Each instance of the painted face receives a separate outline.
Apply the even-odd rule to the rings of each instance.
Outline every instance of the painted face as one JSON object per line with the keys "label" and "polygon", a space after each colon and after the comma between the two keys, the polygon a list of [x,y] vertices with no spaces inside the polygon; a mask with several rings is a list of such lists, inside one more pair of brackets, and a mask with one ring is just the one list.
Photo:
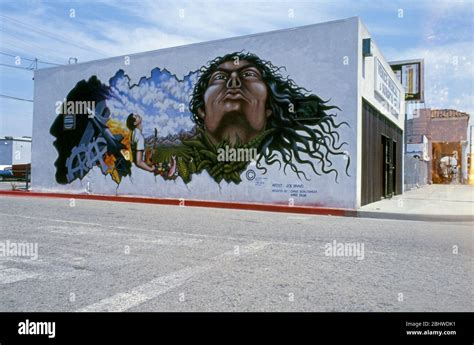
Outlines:
{"label": "painted face", "polygon": [[267,88],[260,71],[248,61],[242,60],[236,65],[233,60],[220,64],[212,74],[204,95],[204,109],[198,109],[199,116],[204,119],[204,123],[208,134],[216,144],[227,138],[230,139],[231,144],[235,144],[237,136],[243,144],[250,141],[265,129],[267,119],[271,114],[271,110],[266,109],[266,105],[268,94]]}
{"label": "painted face", "polygon": [[142,122],[142,119],[140,115],[136,114],[134,114],[134,118],[135,120],[134,124],[137,128]]}

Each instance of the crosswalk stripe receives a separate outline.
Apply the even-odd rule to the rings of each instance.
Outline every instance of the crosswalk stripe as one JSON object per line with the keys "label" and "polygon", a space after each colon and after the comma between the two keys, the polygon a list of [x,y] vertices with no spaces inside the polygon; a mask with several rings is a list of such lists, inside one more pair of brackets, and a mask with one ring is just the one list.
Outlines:
{"label": "crosswalk stripe", "polygon": [[127,292],[117,294],[103,299],[96,303],[82,308],[77,311],[81,312],[100,312],[104,311],[115,312],[122,312],[159,296],[173,289],[186,283],[189,279],[193,277],[221,266],[238,258],[251,255],[263,249],[271,243],[257,241],[248,245],[240,246],[232,250],[209,259],[207,263],[197,266],[185,268],[157,278],[138,286]]}

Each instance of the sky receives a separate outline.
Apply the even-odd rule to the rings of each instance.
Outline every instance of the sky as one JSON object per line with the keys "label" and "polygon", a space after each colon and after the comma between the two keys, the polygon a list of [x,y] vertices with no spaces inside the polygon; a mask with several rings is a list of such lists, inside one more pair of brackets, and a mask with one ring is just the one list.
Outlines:
{"label": "sky", "polygon": [[147,137],[152,135],[155,128],[159,130],[159,137],[164,137],[177,134],[181,131],[187,132],[191,131],[195,124],[191,119],[192,114],[186,105],[189,103],[189,97],[198,78],[198,72],[191,72],[180,80],[173,74],[165,69],[161,69],[157,67],[152,70],[149,78],[142,77],[138,84],[131,86],[132,84],[129,78],[123,70],[118,71],[114,77],[110,79],[111,96],[106,100],[106,105],[115,120],[125,123],[129,114],[133,112],[141,115],[143,120],[143,134]]}
{"label": "sky", "polygon": [[[81,62],[181,45],[294,27],[357,16],[364,22],[376,43],[388,61],[425,58],[425,107],[438,109],[451,108],[474,115],[474,0],[456,1],[431,0],[427,1],[365,1],[347,0],[319,1],[207,1],[115,0],[93,1],[76,1],[0,0],[0,95],[0,136],[31,136],[33,107],[32,101],[34,86],[31,60],[38,59],[37,68],[51,67],[55,64],[67,64],[71,56]],[[19,98],[24,100],[12,99],[4,96]]]}

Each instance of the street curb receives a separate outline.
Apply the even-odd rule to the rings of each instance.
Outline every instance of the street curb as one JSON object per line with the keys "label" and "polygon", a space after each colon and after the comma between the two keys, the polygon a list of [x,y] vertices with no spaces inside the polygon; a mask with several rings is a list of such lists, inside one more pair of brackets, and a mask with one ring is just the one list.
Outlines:
{"label": "street curb", "polygon": [[245,203],[214,201],[178,199],[165,199],[144,197],[126,196],[117,196],[94,194],[79,194],[38,192],[24,191],[0,191],[0,195],[23,197],[68,198],[105,201],[155,204],[177,206],[203,207],[244,210],[272,212],[335,216],[381,219],[438,222],[474,222],[474,215],[441,215],[419,214],[410,214],[383,212],[363,211],[352,209],[345,209],[318,207],[277,205],[250,203]]}
{"label": "street curb", "polygon": [[362,211],[356,211],[356,217],[364,218],[383,219],[402,220],[417,221],[440,222],[474,222],[474,215],[443,215],[421,214],[410,214],[396,213],[384,212]]}
{"label": "street curb", "polygon": [[350,209],[327,208],[321,207],[296,206],[276,205],[252,203],[245,203],[199,200],[177,199],[166,199],[130,196],[117,196],[93,194],[80,194],[58,193],[37,192],[25,191],[0,191],[0,195],[23,197],[34,197],[82,199],[121,202],[140,203],[179,206],[202,207],[245,210],[289,213],[336,216],[356,217],[356,210]]}

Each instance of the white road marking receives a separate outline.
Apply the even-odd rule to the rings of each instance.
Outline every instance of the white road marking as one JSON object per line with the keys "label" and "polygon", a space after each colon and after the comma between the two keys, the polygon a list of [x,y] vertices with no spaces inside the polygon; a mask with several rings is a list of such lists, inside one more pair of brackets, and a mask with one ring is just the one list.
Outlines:
{"label": "white road marking", "polygon": [[0,265],[0,284],[7,284],[16,282],[28,279],[37,278],[39,275],[35,273],[31,272],[27,272],[20,269],[14,268],[3,268],[5,267]]}
{"label": "white road marking", "polygon": [[[150,229],[141,228],[133,227],[134,232],[140,231],[153,233],[154,235],[158,233],[163,233],[181,236],[198,237],[209,239],[214,239],[234,241],[240,242],[245,241],[254,240],[251,238],[247,238],[243,237],[239,238],[228,236],[223,236],[200,234],[181,232]],[[0,213],[0,215],[6,216],[10,216],[18,218],[34,219],[48,221],[61,222],[66,223],[87,225],[94,226],[102,228],[111,228],[124,230],[131,228],[129,227],[111,225],[107,225],[95,223],[89,223],[74,221],[54,219],[44,218],[40,217],[24,216],[14,215],[12,214]],[[289,242],[271,241],[264,241],[273,244],[298,247],[312,247],[312,244],[293,243]],[[56,230],[55,232],[61,232],[57,230]],[[122,236],[127,234],[121,234]]]}
{"label": "white road marking", "polygon": [[[0,263],[0,284],[10,283],[30,279],[44,281],[66,279],[72,277],[77,278],[92,275],[94,272],[86,268],[82,269],[79,269],[73,265],[82,265],[86,261],[82,258],[73,258],[75,259],[65,261],[60,258],[55,258],[55,262],[41,259],[35,260],[29,260],[25,261],[23,258],[13,257],[3,257],[1,261],[9,262],[15,265],[24,265],[26,268],[5,268],[5,266]],[[65,266],[60,262],[64,262],[68,265]]]}
{"label": "white road marking", "polygon": [[385,252],[376,251],[370,250],[368,250],[365,252],[372,253],[383,255],[392,255]]}
{"label": "white road marking", "polygon": [[77,311],[82,312],[101,312],[105,311],[112,312],[122,312],[146,302],[182,285],[191,278],[198,275],[216,268],[241,257],[253,254],[266,247],[270,243],[266,242],[253,242],[252,244],[240,246],[238,256],[234,250],[228,251],[220,255],[207,259],[208,262],[199,266],[185,268],[154,279],[144,284],[138,286],[127,292],[117,294],[103,299],[98,302],[82,308]]}
{"label": "white road marking", "polygon": [[131,239],[131,241],[135,242],[151,244],[165,245],[176,246],[192,246],[203,243],[203,240],[197,239],[182,238],[170,236],[166,236],[158,239],[135,238]]}
{"label": "white road marking", "polygon": [[48,230],[49,233],[55,233],[70,236],[93,235],[101,235],[109,237],[112,236],[120,236],[123,240],[141,243],[176,246],[192,246],[203,243],[203,239],[196,239],[192,238],[171,236],[167,235],[165,236],[154,233],[152,237],[151,236],[147,238],[142,236],[124,233],[106,229],[100,229],[82,226],[74,227],[50,225],[51,226],[40,226],[36,229],[43,230]]}
{"label": "white road marking", "polygon": [[77,224],[95,226],[101,226],[101,224],[95,223],[82,222],[76,221],[65,220],[46,218],[29,216],[13,215],[15,214],[0,213],[0,215],[7,216],[11,216],[17,218],[31,219],[38,220],[42,220],[55,222],[59,222]]}
{"label": "white road marking", "polygon": [[290,220],[309,220],[314,218],[307,216],[306,216],[288,216],[287,219]]}

